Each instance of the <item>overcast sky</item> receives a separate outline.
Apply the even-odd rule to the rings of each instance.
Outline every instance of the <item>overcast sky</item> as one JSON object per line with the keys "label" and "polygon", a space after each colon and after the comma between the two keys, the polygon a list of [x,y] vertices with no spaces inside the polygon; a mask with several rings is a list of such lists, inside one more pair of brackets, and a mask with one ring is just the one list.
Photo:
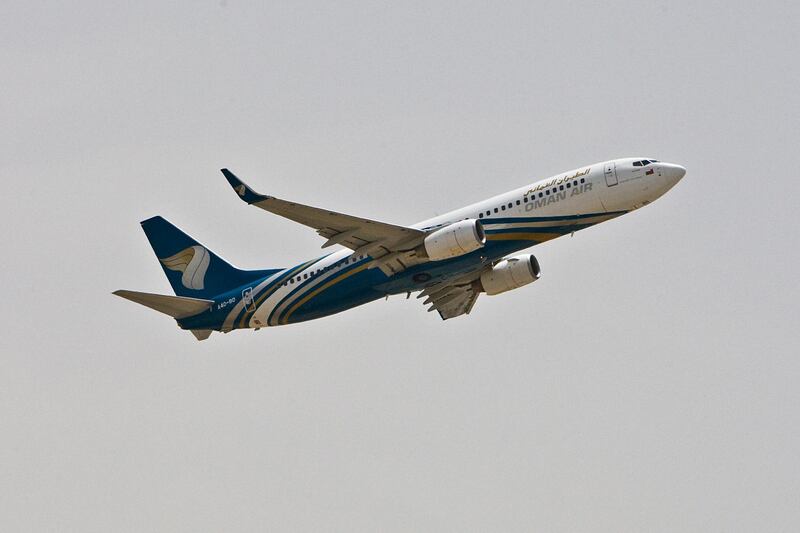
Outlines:
{"label": "overcast sky", "polygon": [[[800,341],[798,333],[798,158],[800,111],[797,2],[385,2],[223,2],[4,2],[0,4],[2,89],[0,142],[2,281],[0,356],[0,531],[329,531],[792,531],[800,528]],[[397,297],[317,321],[255,332],[241,330],[200,343],[164,316],[110,295],[115,288],[171,293],[138,222],[161,214],[241,268],[287,267],[321,254],[322,241],[312,230],[240,203],[217,169],[228,166],[262,193],[405,225],[581,165],[624,156],[651,157],[686,165],[687,177],[663,198],[638,212],[535,248],[544,273],[536,284],[498,296],[481,296],[471,315],[445,322],[415,301]]]}

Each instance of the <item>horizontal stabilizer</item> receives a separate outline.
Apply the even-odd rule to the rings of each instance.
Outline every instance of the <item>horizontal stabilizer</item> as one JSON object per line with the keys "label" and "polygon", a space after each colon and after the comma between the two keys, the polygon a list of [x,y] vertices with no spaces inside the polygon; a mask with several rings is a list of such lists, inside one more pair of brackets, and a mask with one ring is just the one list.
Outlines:
{"label": "horizontal stabilizer", "polygon": [[137,303],[170,316],[176,319],[180,319],[196,315],[210,309],[214,302],[209,300],[185,297],[163,295],[125,290],[116,290],[113,294]]}

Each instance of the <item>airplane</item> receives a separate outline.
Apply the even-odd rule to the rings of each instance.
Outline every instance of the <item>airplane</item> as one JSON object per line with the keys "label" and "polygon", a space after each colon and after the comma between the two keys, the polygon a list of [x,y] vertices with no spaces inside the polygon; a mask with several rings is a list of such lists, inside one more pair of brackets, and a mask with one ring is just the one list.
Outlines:
{"label": "airplane", "polygon": [[541,243],[591,227],[643,207],[662,196],[684,177],[686,170],[681,166],[652,159],[635,157],[607,161],[573,169],[407,227],[353,216],[257,193],[228,169],[220,170],[242,201],[311,228],[326,240],[321,247],[341,246],[340,250],[285,268],[241,271],[158,215],[140,223],[176,296],[121,290],[112,293],[175,318],[179,328],[191,331],[198,340],[205,340],[215,331],[226,333],[236,329],[255,329],[291,324],[328,316],[390,295],[418,293],[429,311],[437,311],[443,320],[470,314],[480,293],[494,296],[535,282],[542,276],[539,263],[534,254],[518,252]]}

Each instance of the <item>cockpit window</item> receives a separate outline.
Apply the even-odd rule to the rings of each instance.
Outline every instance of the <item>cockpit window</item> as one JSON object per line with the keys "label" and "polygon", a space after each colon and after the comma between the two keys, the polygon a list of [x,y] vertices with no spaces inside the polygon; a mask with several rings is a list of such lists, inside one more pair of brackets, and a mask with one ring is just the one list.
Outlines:
{"label": "cockpit window", "polygon": [[642,166],[642,162],[640,161],[635,161],[637,162],[633,162],[633,166],[640,167]]}

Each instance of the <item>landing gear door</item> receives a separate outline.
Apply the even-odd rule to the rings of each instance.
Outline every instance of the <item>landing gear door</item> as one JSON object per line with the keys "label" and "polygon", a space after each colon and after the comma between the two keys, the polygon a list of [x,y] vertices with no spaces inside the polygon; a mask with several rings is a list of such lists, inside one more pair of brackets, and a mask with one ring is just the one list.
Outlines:
{"label": "landing gear door", "polygon": [[618,184],[618,180],[614,161],[610,161],[605,163],[604,170],[605,180],[608,187],[614,186]]}

